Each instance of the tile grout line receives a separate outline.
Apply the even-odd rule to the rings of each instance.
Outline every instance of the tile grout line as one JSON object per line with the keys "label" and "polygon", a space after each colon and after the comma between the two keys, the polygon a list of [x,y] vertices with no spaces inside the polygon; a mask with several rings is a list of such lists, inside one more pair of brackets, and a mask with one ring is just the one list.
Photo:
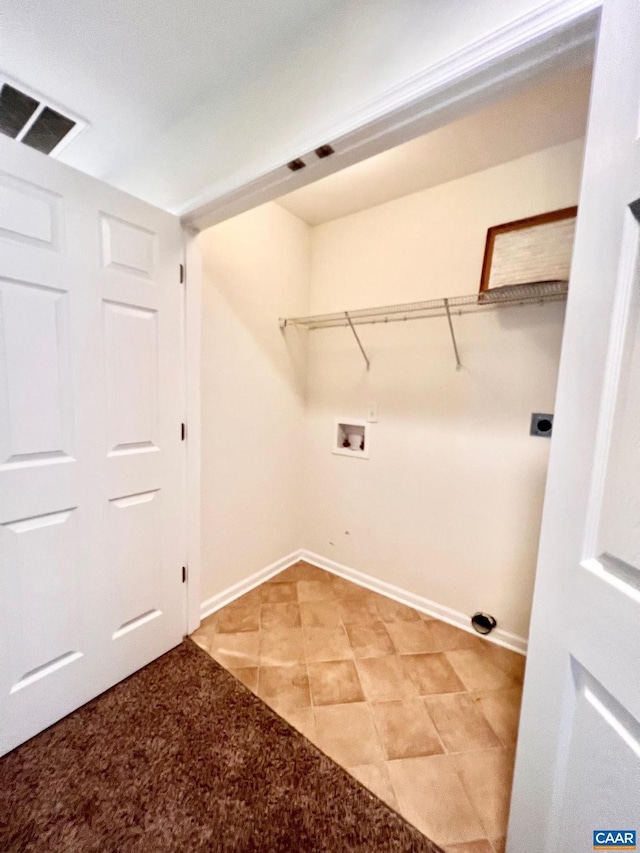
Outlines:
{"label": "tile grout line", "polygon": [[486,716],[481,706],[479,707],[475,700],[470,692],[469,694],[475,706],[477,707],[483,718],[500,743],[502,747],[506,749],[510,748],[510,744],[504,742],[503,738],[499,734],[492,725],[490,721]]}
{"label": "tile grout line", "polygon": [[[357,658],[348,632],[344,620],[341,615],[341,626],[347,638],[353,654],[353,665],[361,692],[365,700],[368,712],[372,721],[378,744],[382,756],[386,755],[385,747],[376,723],[375,717],[372,711],[371,703],[363,687],[357,663]],[[397,796],[389,777],[389,781],[394,798],[397,800]],[[374,765],[377,762],[369,762]]]}
{"label": "tile grout line", "polygon": [[[371,703],[362,685],[360,674],[358,667],[358,658],[344,620],[341,615],[340,623],[351,648],[356,676],[369,713],[380,750],[381,755],[383,756],[382,763],[384,767],[387,780],[394,800],[397,806],[398,800],[397,795],[387,767],[386,749],[372,710]],[[380,616],[377,606],[374,601],[374,606],[376,610],[376,616]],[[372,792],[381,799],[380,795],[375,792]],[[395,648],[392,638],[390,637],[392,645]],[[378,762],[371,762],[369,764],[374,765]],[[368,766],[366,762],[364,766]]]}
{"label": "tile grout line", "polygon": [[310,707],[313,724],[313,731],[315,740],[312,742],[316,748],[319,748],[316,742],[317,738],[317,728],[316,707],[314,701],[309,668],[309,663],[307,641],[305,630],[305,626],[302,617],[302,613],[300,610],[301,601],[299,595],[299,589],[298,585],[299,581],[295,581],[296,598],[298,605],[302,635],[302,639],[305,656],[305,667],[307,678],[309,693]]}
{"label": "tile grout line", "polygon": [[[438,728],[433,718],[425,701],[424,702],[425,697],[421,696],[420,701],[428,717],[431,721],[441,746],[443,750],[443,754],[449,754],[443,741]],[[436,693],[431,695],[437,695]]]}
{"label": "tile grout line", "polygon": [[[487,830],[487,827],[482,815],[475,805],[469,793],[469,791],[459,770],[456,762],[454,769],[456,774],[458,777],[469,803],[479,820],[485,832],[485,836],[491,846],[493,846],[490,841],[491,835]],[[474,750],[474,752],[483,752],[494,751],[500,749],[504,749],[504,747],[492,747],[492,748],[481,750]]]}

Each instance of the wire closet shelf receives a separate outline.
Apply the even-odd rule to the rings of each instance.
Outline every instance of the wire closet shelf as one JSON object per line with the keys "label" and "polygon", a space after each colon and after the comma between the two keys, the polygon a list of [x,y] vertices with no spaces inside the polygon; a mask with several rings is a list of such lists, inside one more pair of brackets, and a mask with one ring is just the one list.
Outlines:
{"label": "wire closet shelf", "polygon": [[315,330],[350,326],[369,370],[370,363],[354,326],[442,317],[447,317],[452,338],[457,368],[461,367],[452,321],[452,315],[479,313],[499,308],[537,304],[567,299],[568,281],[546,281],[528,284],[508,286],[469,295],[443,298],[363,309],[300,317],[280,319],[279,323],[282,329],[292,326]]}

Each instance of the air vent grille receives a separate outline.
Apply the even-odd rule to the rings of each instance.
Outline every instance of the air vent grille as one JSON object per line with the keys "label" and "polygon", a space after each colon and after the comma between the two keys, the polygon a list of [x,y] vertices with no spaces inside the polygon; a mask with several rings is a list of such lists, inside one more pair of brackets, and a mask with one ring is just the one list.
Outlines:
{"label": "air vent grille", "polygon": [[25,144],[47,154],[54,150],[62,140],[75,126],[75,122],[58,112],[46,106],[39,114],[22,139]]}
{"label": "air vent grille", "polygon": [[39,102],[33,98],[7,84],[3,84],[0,90],[0,132],[15,139],[39,106]]}
{"label": "air vent grille", "polygon": [[60,150],[86,126],[86,122],[69,116],[33,93],[28,94],[15,85],[0,77],[0,133],[10,137],[46,154],[56,154]]}

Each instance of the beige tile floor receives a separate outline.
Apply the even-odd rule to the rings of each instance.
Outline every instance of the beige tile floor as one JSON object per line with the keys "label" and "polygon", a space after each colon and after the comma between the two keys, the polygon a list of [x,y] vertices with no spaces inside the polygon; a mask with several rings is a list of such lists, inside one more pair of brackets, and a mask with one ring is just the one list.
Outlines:
{"label": "beige tile floor", "polygon": [[503,853],[525,658],[301,561],[204,620],[192,639],[317,746],[425,834],[452,853]]}

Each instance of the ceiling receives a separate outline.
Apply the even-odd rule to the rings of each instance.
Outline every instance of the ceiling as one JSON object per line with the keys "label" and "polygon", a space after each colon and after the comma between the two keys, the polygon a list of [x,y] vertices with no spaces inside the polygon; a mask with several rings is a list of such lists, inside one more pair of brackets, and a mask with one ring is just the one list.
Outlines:
{"label": "ceiling", "polygon": [[[352,126],[354,115],[368,115],[369,109],[440,63],[508,26],[537,15],[540,0],[351,0],[69,0],[2,0],[0,15],[0,74],[65,113],[89,124],[58,156],[62,161],[173,212],[185,213],[206,199],[214,199],[278,169],[299,152],[316,147],[316,141],[340,140],[340,128]],[[586,81],[576,80],[572,94],[560,86],[547,104],[542,94],[520,121],[506,109],[487,124],[469,119],[429,135],[423,145],[411,142],[415,166],[391,166],[384,177],[369,177],[377,159],[341,174],[334,180],[300,192],[289,201],[301,216],[315,222],[343,215],[355,208],[339,207],[330,197],[346,199],[353,181],[352,205],[368,206],[580,134],[586,102]],[[587,39],[580,29],[573,49],[557,54],[557,64],[575,61],[568,54],[592,53],[591,24]],[[549,68],[553,58],[545,53],[540,67]],[[315,199],[326,193],[325,210]],[[506,136],[500,132],[503,122],[510,128]],[[397,154],[384,154],[390,165]]]}
{"label": "ceiling", "polygon": [[241,91],[247,80],[257,77],[279,54],[286,53],[314,27],[314,22],[343,5],[343,0],[178,0],[3,0],[0,16],[0,71],[88,121],[90,126],[59,158],[86,172],[105,178],[143,152],[157,135],[178,122],[200,102],[227,98],[230,90]]}
{"label": "ceiling", "polygon": [[588,111],[591,75],[591,66],[554,73],[537,85],[450,124],[295,191],[281,198],[278,204],[311,225],[318,225],[464,176],[584,136]]}

